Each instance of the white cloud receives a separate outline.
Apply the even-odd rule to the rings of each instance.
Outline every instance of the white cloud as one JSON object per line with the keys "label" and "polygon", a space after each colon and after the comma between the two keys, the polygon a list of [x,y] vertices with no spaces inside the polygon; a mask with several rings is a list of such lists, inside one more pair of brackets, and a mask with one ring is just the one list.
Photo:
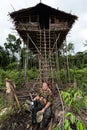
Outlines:
{"label": "white cloud", "polygon": [[83,29],[80,33],[80,35],[83,39],[87,40],[87,29]]}
{"label": "white cloud", "polygon": [[[87,38],[86,33],[87,35],[87,0],[80,0],[79,2],[75,0],[40,0],[45,4],[46,4],[55,8],[59,8],[59,9],[64,11],[67,12],[72,12],[70,13],[75,14],[79,17],[78,20],[73,26],[72,30],[71,30],[69,35],[67,37],[69,42],[73,42],[75,45],[76,51],[80,51],[83,50],[83,44]],[[9,33],[16,33],[14,32],[16,31],[12,30],[13,26],[12,22],[8,20],[11,18],[8,16],[8,12],[12,12],[14,11],[13,8],[16,10],[33,6],[39,3],[41,1],[39,0],[3,0],[0,5],[0,10],[1,8],[0,13],[0,45],[2,45],[5,41],[6,38]]]}

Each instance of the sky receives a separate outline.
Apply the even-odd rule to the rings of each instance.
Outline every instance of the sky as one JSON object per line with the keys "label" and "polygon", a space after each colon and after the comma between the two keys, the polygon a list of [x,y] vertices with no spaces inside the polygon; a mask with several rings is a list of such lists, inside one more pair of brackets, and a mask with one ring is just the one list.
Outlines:
{"label": "sky", "polygon": [[[75,51],[75,52],[87,50],[87,48],[82,44],[86,43],[87,39],[87,0],[78,0],[80,1],[76,0],[41,0],[41,2],[50,6],[57,9],[58,7],[58,9],[74,15],[78,16],[78,19],[73,26],[71,30],[67,36],[67,43],[74,43]],[[17,10],[30,7],[34,6],[40,2],[40,0],[2,0],[2,1],[0,5],[0,10],[1,8],[0,13],[0,45],[3,46],[6,41],[6,39],[9,33],[13,34],[14,35],[18,36],[18,35],[15,29],[13,23],[12,25],[12,20],[9,15],[9,13],[14,12],[12,11],[17,11]]]}

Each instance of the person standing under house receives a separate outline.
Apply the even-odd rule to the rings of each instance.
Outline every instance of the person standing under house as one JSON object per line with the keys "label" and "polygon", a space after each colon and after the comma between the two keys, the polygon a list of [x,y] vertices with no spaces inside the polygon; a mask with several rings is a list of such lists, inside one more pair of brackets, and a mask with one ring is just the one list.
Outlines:
{"label": "person standing under house", "polygon": [[9,79],[7,78],[5,79],[6,83],[6,99],[7,97],[6,101],[7,99],[7,104],[8,106],[13,105],[14,101],[14,91],[16,90],[14,90],[16,87],[15,83],[14,83]]}
{"label": "person standing under house", "polygon": [[[42,130],[46,130],[46,128],[51,118],[52,113],[51,109],[52,103],[52,92],[49,88],[47,84],[48,83],[43,83],[42,88],[41,88],[39,93],[33,100],[34,106],[32,110],[32,124],[34,125],[35,124],[39,124],[40,129]],[[41,122],[38,123],[37,118],[37,114],[39,110],[43,115],[43,120],[42,118]],[[37,129],[39,128],[35,129],[33,130],[39,130]]]}

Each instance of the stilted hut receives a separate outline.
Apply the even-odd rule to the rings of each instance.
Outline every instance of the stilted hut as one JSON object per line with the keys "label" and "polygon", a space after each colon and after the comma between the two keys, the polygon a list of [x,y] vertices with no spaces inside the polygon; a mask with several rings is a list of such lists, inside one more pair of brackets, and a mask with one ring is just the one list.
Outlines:
{"label": "stilted hut", "polygon": [[[53,52],[57,52],[64,40],[65,40],[66,36],[70,30],[73,24],[77,18],[77,16],[66,13],[57,9],[55,9],[49,6],[42,3],[40,3],[36,5],[36,6],[24,9],[23,9],[10,13],[11,18],[12,18],[15,25],[16,29],[23,40],[24,42],[30,50],[34,53],[38,54],[39,58],[40,77],[40,81],[47,81],[51,72],[51,59],[50,59]],[[57,63],[55,64],[59,65]],[[57,62],[57,60],[55,61]]]}
{"label": "stilted hut", "polygon": [[[73,24],[77,18],[77,16],[67,13],[64,12],[57,9],[55,9],[49,6],[42,3],[40,3],[36,5],[36,6],[25,9],[24,9],[10,13],[11,18],[12,18],[15,25],[17,31],[23,40],[27,47],[29,49],[35,54],[37,54],[39,58],[40,77],[40,82],[47,81],[53,71],[52,61],[53,61],[51,56],[55,53],[56,55],[55,60],[56,66],[55,70],[58,71],[58,51],[60,47],[64,40],[65,40],[66,36],[72,27]],[[50,123],[48,130],[50,130],[58,123],[59,115],[59,110],[60,112],[60,113],[64,113],[64,108],[62,104],[63,104],[61,100],[60,94],[58,88],[58,86],[55,86],[53,85],[55,88],[53,92],[54,96],[54,103],[52,107],[54,116]],[[64,130],[64,118],[63,114],[60,114],[60,120],[62,123],[62,127]],[[32,91],[28,91],[32,93],[33,93],[33,89],[35,92],[35,89],[28,88]],[[35,87],[34,84],[32,88]],[[37,88],[36,86],[36,90],[38,90]],[[61,107],[62,105],[62,108]],[[62,109],[62,112],[61,111]]]}

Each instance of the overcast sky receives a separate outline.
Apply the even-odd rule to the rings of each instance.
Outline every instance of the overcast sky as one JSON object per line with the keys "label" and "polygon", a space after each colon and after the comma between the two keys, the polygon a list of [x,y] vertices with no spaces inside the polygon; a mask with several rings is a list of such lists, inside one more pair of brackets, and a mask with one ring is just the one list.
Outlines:
{"label": "overcast sky", "polygon": [[[82,51],[87,49],[87,48],[84,48],[83,45],[87,39],[87,0],[77,0],[79,1],[75,0],[42,0],[42,3],[46,4],[57,9],[65,11],[65,12],[73,14],[78,16],[78,19],[73,26],[73,27],[69,33],[67,37],[67,41],[70,42],[74,43],[75,47],[75,51],[77,52],[78,51]],[[15,9],[15,11],[20,9],[29,7],[34,6],[40,2],[40,0],[2,0],[1,4],[0,5],[0,10],[1,8],[0,13],[0,45],[4,46],[3,45],[6,40],[6,36],[7,37],[9,33],[16,35],[17,35],[16,31],[12,29],[14,28],[14,27],[10,18],[8,14],[10,11],[10,13],[14,11]]]}

